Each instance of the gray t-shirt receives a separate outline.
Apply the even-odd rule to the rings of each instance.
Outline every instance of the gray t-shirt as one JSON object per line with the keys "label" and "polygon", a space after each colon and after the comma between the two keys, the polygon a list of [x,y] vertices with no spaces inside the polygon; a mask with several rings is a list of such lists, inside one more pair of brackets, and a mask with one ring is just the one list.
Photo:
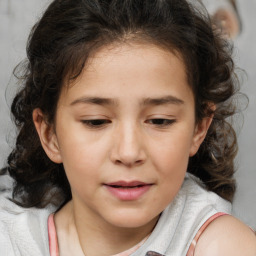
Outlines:
{"label": "gray t-shirt", "polygon": [[[183,184],[178,194],[172,202],[162,213],[157,224],[152,233],[147,240],[132,256],[145,256],[149,251],[153,251],[163,255],[178,256],[185,256],[192,240],[199,229],[206,220],[217,212],[221,212],[230,213],[231,209],[231,204],[221,198],[214,193],[206,191],[202,186],[198,185],[199,181],[194,176],[187,174]],[[35,208],[25,209],[15,204],[6,198],[11,197],[11,192],[8,186],[4,188],[3,183],[4,177],[0,176],[0,191],[6,189],[0,193],[0,256],[49,256],[49,249],[47,220],[49,215],[56,210],[56,207],[50,206],[44,209],[37,209]]]}

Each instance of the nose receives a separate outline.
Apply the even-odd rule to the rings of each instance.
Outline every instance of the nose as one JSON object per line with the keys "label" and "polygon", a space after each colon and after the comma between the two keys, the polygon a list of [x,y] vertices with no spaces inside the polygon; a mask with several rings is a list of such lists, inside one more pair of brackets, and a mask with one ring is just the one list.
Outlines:
{"label": "nose", "polygon": [[113,146],[111,152],[111,159],[114,163],[119,165],[123,165],[127,167],[132,167],[137,166],[143,164],[146,160],[146,154],[145,150],[143,137],[141,133],[139,128],[135,125],[130,124],[127,123],[120,126],[115,132],[113,140]]}

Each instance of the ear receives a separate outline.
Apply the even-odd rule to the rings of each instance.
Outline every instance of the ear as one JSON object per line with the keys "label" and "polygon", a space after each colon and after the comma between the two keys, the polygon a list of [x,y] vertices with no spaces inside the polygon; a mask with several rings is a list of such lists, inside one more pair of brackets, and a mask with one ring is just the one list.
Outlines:
{"label": "ear", "polygon": [[48,124],[45,119],[45,117],[41,109],[38,108],[33,111],[33,121],[38,134],[41,142],[41,144],[45,152],[52,161],[56,163],[62,163],[62,160],[56,135],[54,129],[53,125]]}
{"label": "ear", "polygon": [[213,115],[209,116],[211,117],[206,117],[201,120],[201,121],[197,123],[194,133],[191,147],[190,152],[190,157],[194,156],[197,152],[200,146],[204,140],[207,134],[209,128],[211,124],[213,119]]}

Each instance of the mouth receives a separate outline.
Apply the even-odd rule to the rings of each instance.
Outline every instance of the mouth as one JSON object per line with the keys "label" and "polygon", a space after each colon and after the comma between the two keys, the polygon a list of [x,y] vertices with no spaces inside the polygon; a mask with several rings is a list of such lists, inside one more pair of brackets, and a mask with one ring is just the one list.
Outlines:
{"label": "mouth", "polygon": [[105,184],[107,186],[109,186],[119,188],[129,188],[140,187],[148,185],[152,185],[150,183],[146,183],[139,181],[133,181],[129,182],[123,181],[116,181],[118,182],[114,182]]}
{"label": "mouth", "polygon": [[153,184],[149,183],[145,183],[140,181],[134,181],[130,182],[122,181],[118,181],[116,182],[108,183],[104,185],[111,194],[113,196],[122,201],[132,201],[137,200],[143,196],[150,189]]}
{"label": "mouth", "polygon": [[108,185],[114,188],[118,188],[129,189],[138,188],[146,185],[131,186],[124,186],[112,185]]}

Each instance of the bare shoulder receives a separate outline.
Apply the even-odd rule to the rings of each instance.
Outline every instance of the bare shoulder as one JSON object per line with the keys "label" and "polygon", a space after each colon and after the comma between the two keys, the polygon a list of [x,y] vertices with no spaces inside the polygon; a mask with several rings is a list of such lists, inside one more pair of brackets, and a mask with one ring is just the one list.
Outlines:
{"label": "bare shoulder", "polygon": [[195,252],[195,256],[217,256],[221,255],[244,256],[256,256],[256,236],[252,230],[240,221],[234,217],[227,215],[218,218],[211,223],[206,229],[201,236],[197,243]]}

